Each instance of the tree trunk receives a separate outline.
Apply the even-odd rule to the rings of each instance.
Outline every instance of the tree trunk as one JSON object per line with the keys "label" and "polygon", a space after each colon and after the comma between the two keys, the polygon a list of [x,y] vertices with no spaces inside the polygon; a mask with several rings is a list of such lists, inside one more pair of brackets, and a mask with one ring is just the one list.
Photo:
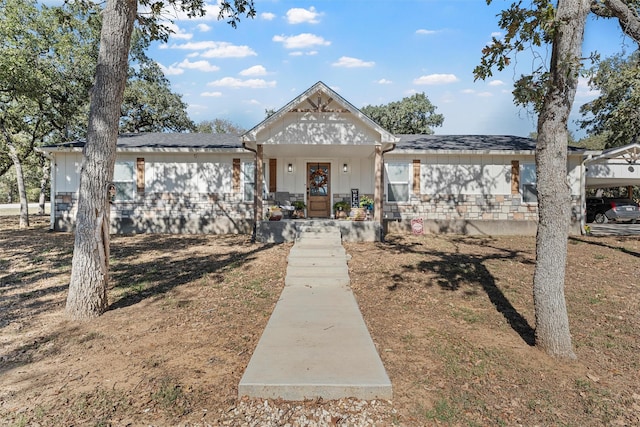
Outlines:
{"label": "tree trunk", "polygon": [[41,175],[40,185],[39,204],[38,215],[45,215],[46,193],[46,189],[49,182],[50,174],[50,161],[43,156],[40,156],[42,169],[41,170],[42,176]]}
{"label": "tree trunk", "polygon": [[536,265],[534,273],[534,299],[536,323],[536,345],[553,357],[564,359],[574,359],[564,291],[564,282],[567,253],[567,244],[571,210],[570,190],[567,180],[568,121],[577,86],[584,29],[591,0],[560,0],[557,7],[550,71],[550,81],[538,122],[538,137],[536,153],[539,220],[536,242]]}
{"label": "tree trunk", "polygon": [[24,180],[24,177],[22,169],[22,164],[16,148],[9,136],[5,132],[5,136],[9,152],[8,154],[14,164],[18,189],[20,204],[19,227],[22,228],[29,228],[28,202]]}
{"label": "tree trunk", "polygon": [[67,314],[74,319],[84,319],[100,316],[108,307],[107,294],[109,259],[109,229],[110,209],[108,193],[112,184],[114,169],[120,112],[127,75],[130,40],[137,9],[137,0],[107,0],[103,16],[99,54],[96,71],[95,84],[92,90],[87,139],[84,151],[81,173],[72,270],[66,307]]}

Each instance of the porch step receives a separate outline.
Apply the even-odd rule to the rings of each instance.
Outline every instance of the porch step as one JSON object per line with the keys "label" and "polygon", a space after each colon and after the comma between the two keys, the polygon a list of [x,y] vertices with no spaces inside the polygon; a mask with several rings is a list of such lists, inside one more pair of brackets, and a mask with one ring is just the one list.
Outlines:
{"label": "porch step", "polygon": [[341,234],[339,229],[334,227],[322,227],[308,226],[301,228],[294,246],[291,250],[288,259],[287,273],[285,279],[285,286],[349,286],[348,268],[346,263],[347,255],[341,243]]}
{"label": "porch step", "polygon": [[340,233],[306,230],[299,234],[289,255],[285,287],[238,387],[239,396],[292,400],[300,400],[317,398],[336,399],[351,397],[362,399],[392,398],[391,384],[367,329],[349,285],[347,261],[349,257],[340,243]]}
{"label": "porch step", "polygon": [[332,234],[339,230],[343,241],[357,242],[368,241],[381,241],[382,233],[381,225],[372,221],[364,221],[334,220],[330,219],[324,220],[292,219],[294,220],[270,221],[257,221],[255,231],[255,237],[257,241],[268,243],[280,243],[284,242],[295,241],[306,231],[312,231],[316,233],[325,232],[328,234]]}
{"label": "porch step", "polygon": [[321,227],[317,226],[309,226],[305,227],[301,227],[298,233],[297,240],[304,240],[308,239],[315,240],[321,240],[328,239],[331,241],[335,240],[331,238],[337,237],[339,242],[341,239],[341,232],[339,228],[332,226]]}

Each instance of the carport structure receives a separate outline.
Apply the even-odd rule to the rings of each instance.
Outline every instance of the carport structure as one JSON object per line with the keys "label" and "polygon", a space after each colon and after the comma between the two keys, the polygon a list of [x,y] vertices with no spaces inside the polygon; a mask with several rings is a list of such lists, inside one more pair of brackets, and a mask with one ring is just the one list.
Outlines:
{"label": "carport structure", "polygon": [[[583,177],[582,205],[584,213],[586,206],[586,188],[595,188],[627,187],[628,198],[632,198],[633,191],[633,187],[640,186],[640,143],[635,142],[625,146],[612,148],[601,152],[588,154],[583,161],[583,172],[581,176]],[[582,230],[584,230],[586,216],[582,215]]]}

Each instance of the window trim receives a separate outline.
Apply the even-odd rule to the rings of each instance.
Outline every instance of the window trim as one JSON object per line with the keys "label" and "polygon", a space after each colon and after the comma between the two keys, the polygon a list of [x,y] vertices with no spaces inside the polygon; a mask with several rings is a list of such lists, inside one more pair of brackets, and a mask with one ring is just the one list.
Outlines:
{"label": "window trim", "polygon": [[[116,161],[114,168],[114,175],[112,183],[113,183],[115,189],[115,193],[113,196],[113,201],[120,202],[129,202],[135,199],[136,190],[137,186],[136,169],[136,162],[131,160],[125,161]],[[131,172],[131,175],[130,179],[116,179],[116,170],[118,165],[127,165]],[[126,184],[130,187],[128,193],[128,198],[120,198],[119,195],[125,193],[119,190],[121,187],[118,186],[118,184]]]}
{"label": "window trim", "polygon": [[[255,198],[256,185],[255,184],[255,170],[256,166],[254,161],[253,160],[249,161],[241,161],[241,172],[242,198],[243,202],[253,202]],[[248,165],[252,165],[252,173],[250,177],[246,169]],[[252,192],[249,198],[249,193],[247,190],[247,185],[252,185]]]}
{"label": "window trim", "polygon": [[[385,163],[384,167],[385,173],[385,203],[403,204],[410,203],[412,191],[412,175],[413,161],[393,161]],[[389,178],[389,167],[396,165],[403,166],[406,170],[406,181],[391,181]],[[406,200],[390,200],[389,198],[390,194],[389,185],[402,185],[406,186]]]}
{"label": "window trim", "polygon": [[[537,173],[536,166],[535,162],[520,162],[519,177],[519,191],[521,198],[523,204],[530,205],[538,205],[537,190]],[[535,192],[535,201],[527,200],[525,198],[525,185],[533,185]],[[528,168],[533,168],[533,175],[534,179],[533,181],[527,180],[527,179],[530,174],[525,173],[525,169],[530,169]]]}

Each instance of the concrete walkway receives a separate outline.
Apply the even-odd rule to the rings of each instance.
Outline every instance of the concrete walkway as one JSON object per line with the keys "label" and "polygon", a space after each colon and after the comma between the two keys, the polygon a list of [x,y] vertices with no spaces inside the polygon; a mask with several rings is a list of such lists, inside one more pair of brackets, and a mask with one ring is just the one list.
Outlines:
{"label": "concrete walkway", "polygon": [[290,252],[284,289],[239,385],[238,396],[292,400],[300,400],[316,398],[335,399],[350,397],[363,399],[392,398],[391,384],[367,329],[349,285],[349,279],[347,263],[348,258],[342,245],[339,229],[312,229],[303,229]]}

